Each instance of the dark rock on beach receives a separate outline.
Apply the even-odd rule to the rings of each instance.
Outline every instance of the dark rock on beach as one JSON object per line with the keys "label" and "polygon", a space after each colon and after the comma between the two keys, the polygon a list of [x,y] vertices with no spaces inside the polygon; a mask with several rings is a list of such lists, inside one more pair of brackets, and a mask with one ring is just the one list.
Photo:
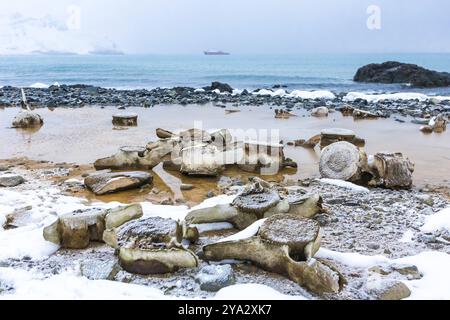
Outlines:
{"label": "dark rock on beach", "polygon": [[[44,108],[80,108],[85,106],[114,107],[126,108],[131,107],[151,108],[160,105],[200,105],[211,104],[223,108],[232,106],[237,108],[248,106],[256,107],[266,105],[274,109],[285,110],[289,113],[299,110],[311,111],[319,107],[326,107],[330,110],[359,110],[381,117],[389,117],[393,114],[421,119],[428,119],[439,114],[446,116],[450,115],[450,100],[443,100],[432,98],[425,100],[386,100],[369,101],[362,99],[356,99],[352,101],[345,101],[346,93],[340,93],[334,92],[335,98],[329,100],[321,98],[313,99],[294,96],[288,94],[284,95],[262,95],[258,93],[261,89],[250,92],[246,90],[240,92],[233,92],[233,88],[227,84],[215,82],[210,86],[200,90],[190,87],[184,87],[124,90],[83,85],[70,85],[52,86],[48,88],[24,88],[31,109]],[[0,89],[0,107],[20,107],[21,95],[20,88],[5,86]],[[265,89],[269,91],[275,91],[272,89]],[[228,114],[229,109],[224,110]]]}
{"label": "dark rock on beach", "polygon": [[15,187],[25,182],[25,180],[23,177],[19,176],[2,176],[4,177],[0,177],[0,187]]}
{"label": "dark rock on beach", "polygon": [[424,88],[441,87],[450,86],[450,73],[444,72],[440,72],[426,69],[417,65],[391,61],[380,64],[370,64],[363,67],[358,70],[354,78],[354,81],[359,82],[382,83],[401,83],[410,84],[414,87]]}
{"label": "dark rock on beach", "polygon": [[205,87],[204,89],[208,91],[211,91],[218,90],[221,92],[226,92],[231,93],[233,92],[233,88],[229,85],[225,83],[217,82],[213,82],[210,87]]}

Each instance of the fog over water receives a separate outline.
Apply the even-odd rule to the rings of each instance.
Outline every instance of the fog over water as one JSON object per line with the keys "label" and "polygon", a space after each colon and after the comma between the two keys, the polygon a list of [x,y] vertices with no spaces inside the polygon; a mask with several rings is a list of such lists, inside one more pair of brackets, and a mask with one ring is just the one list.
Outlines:
{"label": "fog over water", "polygon": [[[209,49],[218,49],[238,53],[288,53],[311,52],[450,52],[450,21],[448,17],[450,2],[443,0],[396,0],[345,0],[341,1],[325,0],[316,1],[298,0],[232,0],[222,1],[200,0],[153,0],[149,1],[133,0],[39,0],[17,0],[0,2],[0,53],[21,53],[29,51],[59,51],[66,47],[68,51],[83,53],[88,51],[114,49],[129,53],[194,53]],[[368,28],[367,22],[375,13],[379,28]],[[379,9],[374,11],[373,4]]]}

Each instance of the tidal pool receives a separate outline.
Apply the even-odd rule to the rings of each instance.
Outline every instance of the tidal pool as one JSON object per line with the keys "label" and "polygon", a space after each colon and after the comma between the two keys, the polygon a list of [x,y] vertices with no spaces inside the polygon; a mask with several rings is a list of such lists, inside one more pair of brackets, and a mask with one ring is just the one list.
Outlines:
{"label": "tidal pool", "polygon": [[[42,109],[35,110],[44,118],[45,125],[37,130],[22,130],[10,128],[12,120],[21,109],[15,108],[0,109],[0,159],[26,157],[30,159],[81,164],[89,164],[100,158],[114,154],[123,145],[144,145],[152,140],[156,140],[155,129],[160,128],[175,131],[201,125],[206,130],[224,128],[235,130],[253,130],[257,132],[279,133],[279,139],[286,143],[297,139],[308,139],[326,128],[343,128],[350,129],[366,140],[366,150],[370,155],[380,151],[401,152],[409,157],[416,165],[414,176],[415,185],[422,186],[426,184],[443,185],[450,185],[450,131],[439,134],[424,134],[419,131],[419,126],[411,123],[409,119],[404,119],[407,123],[399,123],[393,118],[387,119],[354,121],[352,117],[344,117],[338,112],[333,113],[327,118],[316,118],[308,116],[304,111],[295,111],[298,116],[285,120],[275,119],[273,110],[266,106],[256,107],[239,107],[241,112],[226,114],[225,109],[208,104],[203,106],[159,106],[152,108],[127,108],[126,112],[136,113],[139,117],[139,126],[118,131],[112,124],[112,115],[122,112],[115,107],[97,107]],[[318,177],[319,151],[286,146],[285,155],[295,160],[299,166],[297,170],[282,171],[276,178],[291,179],[313,177]],[[181,183],[203,184],[202,190],[216,185],[216,179],[189,178],[172,172],[168,175],[160,167],[154,170],[168,185],[177,187]],[[248,176],[240,171],[234,169],[224,174]]]}

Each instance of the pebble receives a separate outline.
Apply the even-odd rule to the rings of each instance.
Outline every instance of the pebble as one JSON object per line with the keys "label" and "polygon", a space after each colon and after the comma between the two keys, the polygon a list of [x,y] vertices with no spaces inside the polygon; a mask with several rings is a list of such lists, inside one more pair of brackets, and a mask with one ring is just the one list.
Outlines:
{"label": "pebble", "polygon": [[194,185],[190,184],[183,184],[180,186],[180,190],[185,191],[189,191],[194,189],[195,187]]}
{"label": "pebble", "polygon": [[367,244],[367,246],[369,249],[376,250],[380,249],[380,245],[376,243],[371,243]]}
{"label": "pebble", "polygon": [[15,187],[25,182],[25,180],[23,177],[19,176],[2,176],[4,177],[0,177],[0,187]]}

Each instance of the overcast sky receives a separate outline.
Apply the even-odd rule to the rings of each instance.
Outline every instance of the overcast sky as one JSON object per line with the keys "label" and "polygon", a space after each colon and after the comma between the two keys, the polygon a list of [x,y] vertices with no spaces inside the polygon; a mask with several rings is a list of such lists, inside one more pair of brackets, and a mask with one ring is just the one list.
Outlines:
{"label": "overcast sky", "polygon": [[[67,18],[69,5],[78,5],[81,9],[81,33],[105,37],[113,40],[121,50],[131,53],[195,53],[205,49],[219,49],[239,53],[286,53],[309,52],[450,52],[450,1],[446,0],[268,0],[22,0],[8,1],[0,2],[0,13],[3,17],[18,12],[26,16],[37,17],[47,15],[51,15],[63,21]],[[369,30],[367,26],[367,8],[371,5],[377,5],[381,10],[381,30]]]}

